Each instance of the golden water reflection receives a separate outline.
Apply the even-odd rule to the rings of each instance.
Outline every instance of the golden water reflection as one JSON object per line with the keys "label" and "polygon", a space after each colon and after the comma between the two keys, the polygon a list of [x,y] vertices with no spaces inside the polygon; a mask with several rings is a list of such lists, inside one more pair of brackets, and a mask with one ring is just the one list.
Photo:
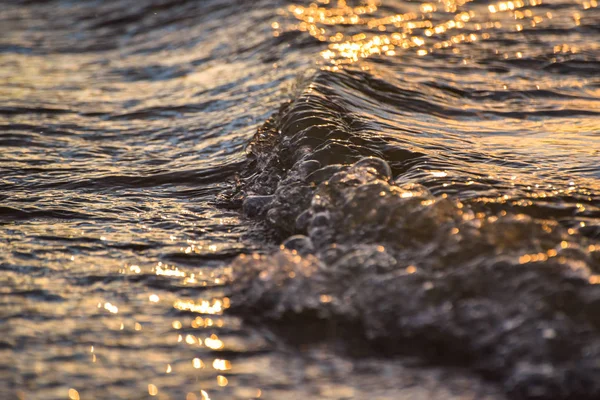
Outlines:
{"label": "golden water reflection", "polygon": [[[162,376],[193,375],[197,376],[197,390],[187,392],[186,399],[210,399],[211,395],[223,390],[232,390],[238,394],[243,391],[250,398],[258,398],[261,394],[260,390],[235,381],[236,368],[234,363],[222,355],[223,350],[228,350],[227,335],[223,336],[220,331],[224,329],[239,329],[239,322],[223,314],[230,306],[230,298],[218,294],[227,274],[223,270],[215,269],[190,268],[160,263],[147,267],[141,264],[128,264],[119,269],[118,273],[127,276],[154,276],[178,282],[184,287],[190,283],[190,277],[196,277],[195,285],[201,287],[210,287],[209,292],[215,294],[199,298],[191,298],[160,290],[144,294],[137,303],[107,299],[97,303],[96,311],[107,317],[118,318],[116,332],[120,332],[124,336],[118,341],[132,341],[136,343],[160,343],[170,349],[161,354],[157,351],[147,357],[146,363],[156,371],[156,375],[145,385],[146,396],[161,398],[170,398],[170,382],[163,380]],[[110,349],[100,344],[88,346],[92,364],[103,363],[103,359],[110,356]],[[178,315],[177,319],[171,320],[167,327],[162,326],[163,316],[174,310]],[[75,388],[69,388],[68,395],[70,399],[79,399],[79,391]],[[150,317],[142,321],[132,320],[140,312],[135,309],[143,309],[143,314]],[[184,361],[178,356],[182,351],[190,356]],[[235,343],[233,349],[237,351]]]}
{"label": "golden water reflection", "polygon": [[[307,6],[291,5],[279,14],[297,21],[290,23],[275,21],[272,25],[275,37],[286,31],[297,31],[306,32],[320,41],[328,43],[328,48],[320,53],[326,64],[338,66],[376,55],[394,56],[410,49],[420,56],[449,49],[456,54],[461,53],[460,44],[494,39],[494,31],[500,29],[504,32],[520,32],[533,29],[539,25],[548,25],[555,18],[550,8],[543,7],[543,0],[520,0],[470,4],[472,0],[442,0],[420,4],[402,3],[407,12],[399,14],[384,14],[380,3],[394,3],[367,0],[355,7],[344,1],[317,1]],[[578,27],[586,11],[598,7],[597,0],[583,1],[580,11],[570,14],[570,20],[565,22],[562,13],[560,24],[570,24],[573,28]],[[554,53],[576,53],[586,49],[598,49],[600,44],[592,42],[582,46],[564,43],[555,44]],[[504,58],[523,58],[524,50],[504,53]],[[504,51],[496,47],[497,54]]]}

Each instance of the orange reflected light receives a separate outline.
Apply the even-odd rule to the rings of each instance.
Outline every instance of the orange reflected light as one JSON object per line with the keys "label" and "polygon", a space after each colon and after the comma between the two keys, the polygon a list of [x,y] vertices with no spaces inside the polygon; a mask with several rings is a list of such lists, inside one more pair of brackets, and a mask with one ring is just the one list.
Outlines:
{"label": "orange reflected light", "polygon": [[201,300],[198,302],[191,300],[178,300],[174,302],[173,307],[176,309],[183,311],[188,311],[201,314],[209,314],[214,315],[222,313],[224,309],[228,308],[229,304],[229,299],[226,303],[223,299],[214,299],[211,301],[205,300]]}
{"label": "orange reflected light", "polygon": [[219,359],[215,359],[212,365],[215,370],[224,371],[230,370],[232,368],[231,366],[231,362],[227,360]]}

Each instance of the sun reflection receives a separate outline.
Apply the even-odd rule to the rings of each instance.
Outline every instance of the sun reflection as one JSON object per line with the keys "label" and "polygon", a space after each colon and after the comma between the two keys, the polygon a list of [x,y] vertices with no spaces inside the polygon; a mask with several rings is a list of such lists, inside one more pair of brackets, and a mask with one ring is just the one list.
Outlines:
{"label": "sun reflection", "polygon": [[176,309],[183,311],[188,311],[201,314],[214,314],[212,315],[222,314],[224,309],[228,308],[229,304],[229,298],[226,302],[224,299],[213,299],[212,301],[204,300],[200,300],[196,302],[192,300],[178,300],[174,302],[173,307]]}
{"label": "sun reflection", "polygon": [[320,295],[320,299],[319,297],[321,303],[328,303],[332,302],[333,299],[332,296],[324,294]]}
{"label": "sun reflection", "polygon": [[201,346],[202,344],[202,340],[193,335],[189,334],[187,334],[185,339],[186,343],[190,345],[196,345]]}
{"label": "sun reflection", "polygon": [[199,328],[205,328],[214,326],[218,327],[222,327],[224,323],[222,319],[213,320],[212,318],[208,318],[208,317],[203,318],[198,316],[193,320],[190,322],[191,327],[196,329]]}
{"label": "sun reflection", "polygon": [[[221,285],[227,282],[221,270],[214,270],[206,271],[201,269],[195,272],[187,272],[176,266],[172,266],[158,262],[156,266],[152,267],[151,271],[158,276],[176,278],[180,278],[183,285],[189,285],[194,284],[206,287],[206,286]],[[219,247],[215,245],[199,246],[192,244],[188,253],[187,249],[181,249],[186,254],[193,251],[199,253],[201,248],[205,248],[212,252],[219,251]],[[135,273],[140,273],[141,269],[137,266],[135,266]]]}
{"label": "sun reflection", "polygon": [[77,390],[72,388],[71,387],[68,391],[68,396],[70,400],[79,400],[80,398],[80,396]]}
{"label": "sun reflection", "polygon": [[218,375],[217,378],[217,384],[222,387],[229,385],[228,384],[228,380],[225,376],[221,375]]}
{"label": "sun reflection", "polygon": [[206,338],[204,341],[205,345],[209,348],[213,350],[220,350],[224,348],[224,343],[220,340],[216,334],[212,334],[211,336]]}
{"label": "sun reflection", "polygon": [[[484,6],[470,4],[473,0],[442,0],[443,8],[433,3],[423,3],[419,5],[405,4],[407,12],[399,14],[386,15],[377,1],[367,0],[356,6],[351,6],[345,1],[312,3],[307,6],[291,5],[281,13],[291,17],[296,23],[287,24],[276,20],[271,24],[275,37],[286,31],[295,31],[306,32],[320,41],[328,43],[328,48],[321,52],[322,59],[335,67],[375,55],[393,56],[407,50],[413,50],[418,56],[424,56],[437,51],[452,48],[453,53],[460,54],[460,49],[454,47],[466,43],[491,39],[493,30],[502,28],[506,24],[512,24],[514,31],[519,32],[535,27],[553,18],[550,10],[542,15],[536,14],[534,9],[543,5],[543,0],[516,0],[495,2]],[[597,6],[597,2],[593,0],[583,2],[583,11]],[[579,25],[582,18],[581,13],[573,13],[572,18],[575,25]],[[514,57],[519,58],[523,57],[523,52],[515,52]],[[463,31],[453,35],[448,36],[449,31]],[[361,31],[351,30],[350,26],[360,27]]]}
{"label": "sun reflection", "polygon": [[140,274],[141,272],[141,268],[137,265],[131,265],[129,268],[130,271],[136,274]]}
{"label": "sun reflection", "polygon": [[202,400],[210,400],[210,398],[207,392],[203,390],[200,391]]}
{"label": "sun reflection", "polygon": [[104,305],[104,309],[114,314],[118,313],[119,310],[118,307],[108,302],[107,301]]}
{"label": "sun reflection", "polygon": [[224,371],[230,370],[232,368],[231,363],[230,361],[221,359],[215,359],[212,365],[215,370]]}
{"label": "sun reflection", "polygon": [[[183,315],[178,319],[168,320],[167,325],[177,332],[176,343],[187,347],[200,354],[191,356],[188,362],[188,370],[193,370],[202,380],[211,379],[210,387],[216,387],[223,388],[231,385],[230,377],[222,375],[233,370],[232,361],[221,358],[213,358],[205,364],[204,357],[209,356],[211,352],[219,352],[225,348],[225,343],[214,330],[222,328],[229,319],[221,316],[231,305],[230,299],[226,297],[215,297],[206,299],[177,298],[170,304],[176,311],[194,313],[191,317]],[[125,323],[138,333],[137,338],[145,340],[156,335],[156,327],[151,320],[146,320],[125,322],[130,315],[130,309],[127,304],[123,304],[121,310],[113,303],[106,301],[94,301],[93,306],[108,315],[113,314],[121,315],[116,322],[119,330],[124,331]],[[178,371],[185,371],[185,368],[178,368],[177,360],[168,359],[156,354],[157,368],[161,375],[170,375]],[[155,273],[166,278],[179,278],[192,276],[174,266],[159,263],[154,268]],[[164,300],[168,298],[168,293],[162,294],[149,292],[141,299],[143,306],[162,307],[168,306]],[[168,396],[169,389],[166,387],[159,390],[159,382],[147,383],[147,396]],[[147,271],[138,266],[126,265],[120,269],[120,273],[142,273]],[[207,391],[189,392],[186,398],[211,399]],[[96,348],[93,344],[88,348],[92,363],[96,362]],[[192,333],[189,329],[208,329],[212,331],[202,335]],[[69,399],[79,399],[79,393],[74,389],[69,390]],[[205,274],[208,280],[213,279],[217,276],[216,272],[211,271]],[[247,388],[255,393],[257,389],[253,388]],[[258,398],[259,394],[250,397]],[[169,337],[171,344],[173,338]],[[111,356],[105,352],[105,356]]]}
{"label": "sun reflection", "polygon": [[156,386],[153,384],[149,384],[148,387],[148,392],[150,396],[156,396],[158,394],[158,390]]}
{"label": "sun reflection", "polygon": [[198,358],[194,358],[192,361],[192,364],[195,369],[201,369],[205,367],[205,365],[202,360]]}
{"label": "sun reflection", "polygon": [[158,264],[155,268],[155,274],[158,276],[180,277],[182,278],[186,276],[185,272],[181,271],[176,267],[171,268],[167,265],[162,266],[164,265],[162,263],[158,263]]}

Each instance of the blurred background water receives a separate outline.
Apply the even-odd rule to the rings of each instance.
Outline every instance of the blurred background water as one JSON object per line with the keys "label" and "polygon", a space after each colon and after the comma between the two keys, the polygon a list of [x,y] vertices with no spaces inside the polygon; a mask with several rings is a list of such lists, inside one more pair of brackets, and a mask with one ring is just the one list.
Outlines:
{"label": "blurred background water", "polygon": [[[503,398],[502,390],[462,369],[428,365],[412,358],[348,357],[329,344],[291,345],[267,327],[227,313],[230,264],[239,254],[270,252],[278,243],[247,234],[252,225],[238,210],[222,207],[214,198],[233,183],[246,164],[246,147],[259,127],[285,102],[311,90],[338,100],[362,127],[364,135],[420,156],[417,167],[388,156],[394,176],[425,185],[437,196],[452,195],[477,211],[519,213],[554,221],[574,235],[573,241],[598,260],[600,225],[600,13],[596,0],[453,1],[310,2],[218,0],[58,1],[3,1],[0,6],[0,330],[0,397],[10,399],[164,398],[181,399],[292,399]],[[600,283],[592,268],[589,285]]]}

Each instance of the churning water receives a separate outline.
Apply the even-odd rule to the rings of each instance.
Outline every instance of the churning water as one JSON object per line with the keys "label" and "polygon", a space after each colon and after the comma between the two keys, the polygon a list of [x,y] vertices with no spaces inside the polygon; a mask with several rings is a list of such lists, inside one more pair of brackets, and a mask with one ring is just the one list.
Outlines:
{"label": "churning water", "polygon": [[0,398],[5,399],[309,399],[600,399],[600,9],[596,0],[560,0],[327,1],[306,2],[221,0],[77,1],[2,1],[0,12]]}

